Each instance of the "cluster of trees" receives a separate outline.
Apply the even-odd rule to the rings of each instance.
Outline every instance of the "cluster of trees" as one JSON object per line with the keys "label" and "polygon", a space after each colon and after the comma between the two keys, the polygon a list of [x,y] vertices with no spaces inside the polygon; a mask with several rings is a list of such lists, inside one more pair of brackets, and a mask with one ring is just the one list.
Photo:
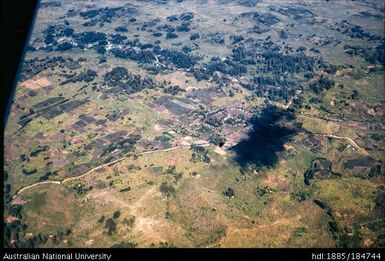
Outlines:
{"label": "cluster of trees", "polygon": [[[59,231],[52,235],[51,240],[54,245],[58,245],[62,242],[66,235],[67,236],[68,236],[73,232],[69,229],[68,228],[65,232],[61,231]],[[69,244],[71,243],[69,242],[68,242]]]}
{"label": "cluster of trees", "polygon": [[156,27],[157,30],[167,32],[175,32],[175,28],[172,25],[166,24],[162,25],[160,25]]}
{"label": "cluster of trees", "polygon": [[315,48],[316,47],[311,47],[309,50],[312,52],[316,53],[320,53],[319,49]]}
{"label": "cluster of trees", "polygon": [[160,186],[160,192],[168,198],[172,196],[173,194],[174,196],[175,191],[174,187],[166,182],[163,182]]}
{"label": "cluster of trees", "polygon": [[[247,73],[247,68],[245,65],[230,59],[223,60],[218,57],[213,57],[210,62],[210,63],[203,67],[206,69],[197,69],[199,70],[194,69],[193,73],[197,80],[207,79],[211,76],[213,76],[215,72],[221,72],[222,74],[234,76],[239,76],[244,74]],[[205,76],[199,75],[201,74],[206,74]]]}
{"label": "cluster of trees", "polygon": [[[294,96],[296,91],[295,89],[279,88],[271,88],[273,89],[269,89],[263,96],[260,97],[264,97],[270,100],[279,101],[277,100],[282,100],[286,102],[288,102],[290,98]],[[256,93],[257,95],[260,94],[258,91]]]}
{"label": "cluster of trees", "polygon": [[59,84],[62,85],[69,83],[84,82],[88,83],[91,82],[98,76],[97,72],[91,69],[87,69],[87,70],[78,74],[71,75],[71,76]]}
{"label": "cluster of trees", "polygon": [[256,189],[256,194],[260,196],[264,196],[265,194],[275,192],[274,190],[267,187],[267,186],[262,188],[258,186]]}
{"label": "cluster of trees", "polygon": [[239,61],[245,59],[248,55],[248,54],[245,47],[244,46],[240,46],[240,47],[233,48],[232,51],[232,58],[235,60]]}
{"label": "cluster of trees", "polygon": [[73,48],[73,44],[71,42],[65,41],[60,43],[56,46],[56,50],[62,52],[69,50]]}
{"label": "cluster of trees", "polygon": [[165,148],[171,148],[172,146],[170,142],[172,139],[173,138],[169,136],[164,134],[165,135],[156,136],[154,140],[160,142],[161,146]]}
{"label": "cluster of trees", "polygon": [[239,5],[246,7],[254,7],[257,3],[261,3],[263,1],[261,0],[226,0],[224,1],[222,0],[222,2],[227,3],[234,2],[238,4]]}
{"label": "cluster of trees", "polygon": [[85,46],[85,45],[108,40],[107,39],[107,37],[104,33],[100,32],[90,31],[88,32],[84,32],[78,33],[73,36],[80,48],[84,48]]}
{"label": "cluster of trees", "polygon": [[338,67],[335,65],[331,64],[321,61],[320,60],[319,67],[324,70],[323,71],[329,74],[335,74],[337,71]]}
{"label": "cluster of trees", "polygon": [[21,77],[21,81],[32,77],[44,70],[58,66],[64,67],[68,59],[69,58],[65,59],[63,57],[59,56],[54,56],[52,57],[48,56],[40,59],[36,57],[37,58],[30,59],[25,61],[22,70],[20,77]]}
{"label": "cluster of trees", "polygon": [[58,171],[56,171],[50,172],[52,171],[48,171],[46,172],[45,173],[45,174],[39,177],[39,180],[42,181],[48,180],[50,176],[54,175],[58,175],[57,174]]}
{"label": "cluster of trees", "polygon": [[385,176],[385,172],[383,170],[383,166],[380,165],[382,164],[377,164],[375,165],[371,168],[369,173],[368,176],[368,177],[372,177],[381,176],[379,175]]}
{"label": "cluster of trees", "polygon": [[111,35],[109,40],[110,40],[111,43],[116,44],[123,44],[124,42],[127,38],[126,36],[123,36],[119,34],[115,34]]}
{"label": "cluster of trees", "polygon": [[360,96],[358,90],[352,90],[351,94],[349,98],[352,100],[358,100]]}
{"label": "cluster of trees", "polygon": [[160,21],[160,19],[158,18],[155,19],[151,19],[153,20],[143,22],[142,27],[140,29],[141,31],[145,31],[147,30],[149,32],[153,30],[147,28],[151,28],[158,24]]}
{"label": "cluster of trees", "polygon": [[[49,50],[55,50],[64,52],[71,49],[76,46],[83,49],[89,44],[93,44],[93,48],[100,53],[104,54],[106,50],[105,47],[108,43],[107,41],[108,37],[112,43],[121,44],[127,39],[127,37],[116,34],[109,37],[104,33],[100,32],[92,31],[77,33],[71,27],[63,25],[51,25],[44,31],[45,37],[44,41],[46,45],[49,45],[44,49]],[[63,37],[70,38],[63,41],[58,42],[57,39]]]}
{"label": "cluster of trees", "polygon": [[128,187],[120,189],[119,192],[126,192],[131,191],[131,187],[129,185]]}
{"label": "cluster of trees", "polygon": [[135,220],[136,219],[135,216],[130,215],[129,217],[123,219],[122,223],[132,228],[134,226]]}
{"label": "cluster of trees", "polygon": [[121,212],[118,210],[113,213],[111,218],[105,219],[107,218],[103,215],[99,218],[98,223],[103,224],[104,222],[104,228],[105,228],[108,235],[111,235],[116,232],[117,226],[116,220],[121,216]]}
{"label": "cluster of trees", "polygon": [[345,45],[344,48],[345,52],[350,55],[359,55],[364,58],[367,62],[374,64],[378,63],[383,65],[384,67],[385,65],[385,42],[384,42],[379,45],[373,49],[374,48],[365,48],[357,46]]}
{"label": "cluster of trees", "polygon": [[91,186],[86,186],[83,182],[79,182],[77,183],[72,186],[71,187],[73,191],[77,196],[81,196],[84,195],[93,189],[93,188],[92,184]]}
{"label": "cluster of trees", "polygon": [[115,15],[116,11],[120,10],[121,8],[122,7],[112,8],[104,7],[106,8],[93,9],[81,12],[80,13],[79,15],[84,19],[91,19],[97,17],[95,16],[110,17],[114,15]]}
{"label": "cluster of trees", "polygon": [[254,12],[245,12],[240,15],[240,17],[246,17],[250,18],[255,21],[256,24],[261,24],[266,26],[270,26],[275,24],[279,22],[280,20],[274,15],[268,13]]}
{"label": "cluster of trees", "polygon": [[121,214],[122,213],[118,210],[114,212],[112,218],[115,219],[119,218]]}
{"label": "cluster of trees", "polygon": [[178,17],[178,15],[171,15],[165,18],[170,22],[183,21],[189,21],[193,19],[194,18],[194,14],[191,12],[183,12],[185,13],[181,13]]}
{"label": "cluster of trees", "polygon": [[173,64],[175,67],[187,69],[193,67],[196,62],[196,57],[193,57],[190,55],[180,51],[168,49],[162,49],[160,53],[160,60],[163,62],[167,62]]}
{"label": "cluster of trees", "polygon": [[209,138],[209,142],[217,146],[223,146],[226,141],[226,138],[223,137],[216,133],[212,133]]}
{"label": "cluster of trees", "polygon": [[154,31],[153,36],[158,37],[162,36],[164,34],[161,32],[157,32],[159,31],[155,32]]}
{"label": "cluster of trees", "polygon": [[[112,48],[111,52],[115,57],[133,60],[145,64],[152,64],[158,60],[163,63],[170,64],[178,68],[183,68],[187,69],[193,67],[199,58],[191,55],[191,49],[181,51],[169,49],[162,49],[159,45],[160,41],[154,45],[152,44],[141,44],[138,39],[131,41],[127,40],[127,37],[119,34],[115,34],[108,36],[101,32],[90,31],[88,32],[75,33],[72,29],[68,31],[67,29],[59,30],[54,26],[47,28],[46,36],[50,38],[48,42],[53,45],[49,48],[55,48],[60,51],[66,51],[76,46],[83,49],[89,44],[92,44],[92,48],[96,50],[98,53],[103,54],[107,51],[106,46],[109,40],[113,44],[120,45],[124,45],[124,48]],[[166,38],[173,38],[178,37],[174,31],[189,31],[190,22],[189,21],[193,15],[189,13],[186,13],[181,15],[179,19],[183,20],[182,24],[175,29],[173,26],[163,26],[165,31],[167,31]],[[71,37],[71,39],[57,43],[56,38],[64,35]],[[193,34],[192,37],[199,38],[199,34]],[[124,28],[119,28],[118,31],[125,30]]]}
{"label": "cluster of trees", "polygon": [[94,9],[89,10],[80,12],[79,15],[82,19],[87,20],[83,25],[84,26],[94,26],[99,23],[99,26],[104,26],[105,23],[111,23],[114,17],[118,17],[123,15],[127,16],[127,15],[131,16],[137,13],[137,9],[132,6],[126,6],[124,7],[118,7],[110,8],[106,7],[102,8]]}
{"label": "cluster of trees", "polygon": [[328,159],[324,158],[317,158],[312,161],[311,164],[310,168],[304,173],[304,182],[306,185],[310,185],[310,180],[315,178],[316,177],[322,178],[327,176],[334,175],[338,176],[338,174],[333,172],[332,171],[332,167],[331,169],[332,164]]}
{"label": "cluster of trees", "polygon": [[294,18],[295,20],[299,20],[305,18],[313,18],[314,16],[314,14],[309,10],[304,7],[300,6],[271,6],[268,8],[272,11],[274,11],[286,16]]}
{"label": "cluster of trees", "polygon": [[26,237],[25,234],[27,230],[27,226],[22,220],[22,214],[21,216],[22,207],[21,205],[11,204],[10,205],[8,201],[4,206],[4,212],[5,216],[10,216],[14,218],[14,220],[10,222],[4,222],[4,240],[3,246],[6,248],[32,248],[38,245],[45,244],[48,238],[40,233],[34,236],[30,237]]}
{"label": "cluster of trees", "polygon": [[192,152],[192,156],[191,161],[195,163],[200,162],[210,163],[211,162],[211,158],[209,156],[209,151],[202,146],[194,145],[192,145],[191,148]]}
{"label": "cluster of trees", "polygon": [[182,22],[182,24],[176,27],[176,30],[180,32],[189,32],[190,30],[190,22]]}
{"label": "cluster of trees", "polygon": [[[98,52],[102,54],[106,52],[107,39],[116,44],[122,44],[128,38],[119,34],[115,34],[108,36],[102,32],[91,31],[76,33],[71,27],[63,25],[51,25],[44,31],[45,37],[44,41],[48,46],[44,49],[49,50],[55,50],[64,52],[71,49],[76,46],[83,49],[89,44],[93,44],[92,48]],[[58,42],[57,39],[63,37],[70,38],[63,41]],[[124,30],[125,27],[118,27],[117,30],[118,31]]]}
{"label": "cluster of trees", "polygon": [[59,37],[72,37],[74,34],[74,29],[68,26],[62,25],[49,25],[45,31],[43,32],[44,34],[44,43],[47,45],[51,45],[51,44],[55,45],[57,43],[56,39]]}
{"label": "cluster of trees", "polygon": [[224,196],[228,198],[234,198],[235,194],[235,191],[231,188],[230,187],[225,191],[223,192]]}
{"label": "cluster of trees", "polygon": [[[342,228],[335,219],[332,214],[333,212],[328,204],[316,199],[312,201],[321,208],[325,210],[326,214],[329,216],[330,220],[328,223],[329,227],[329,231],[332,233],[333,238],[336,242],[336,247],[347,248],[358,248],[363,246],[363,239],[360,230],[360,225],[356,223],[350,225]],[[374,231],[378,231],[379,228],[375,227],[378,223],[381,227],[382,223],[374,222],[373,223],[369,222],[367,226],[371,227]],[[374,241],[373,247],[379,246],[382,239],[379,237]]]}
{"label": "cluster of trees", "polygon": [[[248,72],[247,65],[257,65],[255,67],[258,72],[273,74],[273,77],[258,77],[248,82],[240,84],[244,87],[255,92],[258,97],[266,97],[273,100],[287,100],[295,94],[296,88],[295,81],[280,77],[286,73],[299,73],[303,72],[311,74],[317,63],[316,59],[303,53],[302,49],[298,50],[296,54],[287,55],[283,54],[279,51],[279,47],[269,40],[265,40],[260,43],[261,47],[254,47],[247,49],[243,46],[238,46],[232,49],[232,56],[225,59],[221,59],[217,57],[213,57],[208,64],[192,68],[191,72],[198,81],[212,79],[219,83],[224,83],[226,75],[235,76],[242,76]],[[320,64],[325,66],[324,70],[332,73],[337,69],[325,64]],[[215,72],[219,72],[223,75],[220,76]],[[237,39],[234,35],[231,39]]]}
{"label": "cluster of trees", "polygon": [[168,24],[162,25],[157,26],[156,29],[159,31],[154,32],[154,36],[158,37],[164,34],[160,31],[162,31],[166,32],[166,39],[173,39],[178,37],[176,31],[181,32],[188,32],[192,29],[190,28],[191,24],[191,19],[195,16],[190,12],[186,12],[188,13],[183,13],[179,16],[175,15],[168,16],[167,19],[170,22],[182,21],[180,25],[174,26]]}
{"label": "cluster of trees", "polygon": [[177,85],[173,85],[168,87],[163,88],[164,93],[170,94],[172,95],[176,95],[180,93],[185,92],[185,90],[181,88]]}
{"label": "cluster of trees", "polygon": [[305,72],[312,71],[315,64],[315,59],[302,53],[300,53],[293,55],[285,55],[280,53],[276,51],[267,51],[262,54],[263,59],[263,65],[261,69],[262,72],[266,72],[276,74],[281,74],[286,72],[293,73]]}
{"label": "cluster of trees", "polygon": [[192,41],[196,40],[200,38],[200,34],[198,33],[194,33],[190,35],[190,40]]}
{"label": "cluster of trees", "polygon": [[258,85],[260,87],[268,85],[273,86],[292,87],[296,84],[295,81],[291,80],[286,77],[272,76],[273,77],[263,76],[254,76],[252,80],[253,83]]}
{"label": "cluster of trees", "polygon": [[242,83],[243,87],[253,92],[258,97],[265,97],[271,100],[288,100],[295,95],[296,89],[296,85],[295,81],[288,79],[285,77],[280,77],[276,75],[272,77],[264,76],[258,76],[254,77],[249,83]]}
{"label": "cluster of trees", "polygon": [[173,39],[178,37],[178,35],[176,33],[172,32],[167,32],[166,37],[166,39]]}
{"label": "cluster of trees", "polygon": [[118,67],[113,68],[110,72],[106,73],[104,77],[104,81],[108,84],[112,86],[115,86],[125,80],[131,77],[131,76],[127,69],[123,67],[118,66]]}
{"label": "cluster of trees", "polygon": [[170,22],[174,22],[179,20],[178,16],[176,15],[172,15],[165,18]]}
{"label": "cluster of trees", "polygon": [[295,201],[300,202],[304,201],[310,198],[311,198],[312,195],[310,193],[301,191],[299,192],[292,192],[290,195],[291,199]]}
{"label": "cluster of trees", "polygon": [[22,173],[27,176],[37,173],[39,171],[35,168],[29,171],[25,169],[22,169]]}
{"label": "cluster of trees", "polygon": [[334,29],[353,38],[364,39],[370,41],[379,41],[384,40],[384,38],[380,36],[377,35],[373,35],[364,30],[361,26],[352,24],[345,20],[342,20],[342,21],[335,24]]}
{"label": "cluster of trees", "polygon": [[346,53],[350,55],[361,55],[365,54],[365,48],[358,46],[354,46],[347,44],[343,46],[343,48],[345,52]]}
{"label": "cluster of trees", "polygon": [[[126,48],[114,48],[110,51],[113,55],[119,58],[133,60],[145,64],[151,64],[159,59],[160,62],[173,65],[178,68],[183,68],[187,69],[193,66],[199,58],[191,55],[187,50],[181,51],[170,49],[163,49],[157,44],[141,44],[137,42],[127,42]],[[139,51],[138,48],[133,47],[139,47]]]}
{"label": "cluster of trees", "polygon": [[175,182],[177,182],[183,175],[183,173],[176,170],[176,166],[174,165],[172,165],[168,167],[163,173],[163,175],[168,175],[174,178]]}
{"label": "cluster of trees", "polygon": [[128,31],[127,27],[123,26],[119,26],[115,28],[115,31],[118,32],[128,32]]}
{"label": "cluster of trees", "polygon": [[262,27],[258,25],[254,25],[254,26],[248,29],[248,33],[252,33],[261,34],[265,33],[269,31],[269,29],[265,28]]}
{"label": "cluster of trees", "polygon": [[206,118],[204,122],[207,124],[217,128],[223,125],[223,123],[221,119],[219,119],[213,115],[211,115]]}
{"label": "cluster of trees", "polygon": [[213,44],[215,45],[216,44],[223,45],[225,43],[225,39],[223,35],[224,34],[216,33],[212,33],[214,34],[210,34],[206,37],[208,37],[208,41]]}
{"label": "cluster of trees", "polygon": [[209,80],[211,75],[210,74],[206,72],[206,68],[202,67],[198,68],[193,68],[192,71],[193,75],[197,81],[208,80]]}
{"label": "cluster of trees", "polygon": [[145,89],[153,89],[158,86],[154,79],[149,77],[142,77],[139,75],[134,75],[125,68],[119,66],[114,68],[109,72],[105,74],[104,78],[104,82],[109,86],[115,88],[120,88],[128,94],[139,92]]}
{"label": "cluster of trees", "polygon": [[310,84],[309,86],[312,91],[317,94],[321,93],[324,90],[328,90],[335,86],[335,81],[322,75],[321,75],[316,82]]}
{"label": "cluster of trees", "polygon": [[123,49],[119,48],[112,48],[111,53],[115,56],[119,58],[126,59],[128,59],[136,61],[140,63],[151,63],[155,61],[156,61],[155,51],[146,49],[147,50],[138,50],[134,48],[127,48]]}
{"label": "cluster of trees", "polygon": [[42,152],[44,152],[48,150],[49,148],[49,146],[47,145],[41,146],[39,145],[36,149],[31,151],[30,154],[31,157],[36,157]]}
{"label": "cluster of trees", "polygon": [[113,235],[112,234],[117,231],[116,230],[117,225],[114,219],[112,218],[108,218],[105,222],[105,227],[107,231],[108,236],[109,235]]}
{"label": "cluster of trees", "polygon": [[[83,49],[89,44],[95,44],[94,49],[100,53],[105,53],[105,46],[107,43],[107,37],[104,33],[100,32],[90,32],[74,33],[72,28],[72,30],[70,35],[73,41],[66,40],[59,43],[56,42],[56,38],[63,35],[57,33],[54,35],[49,33],[49,38],[50,42],[53,46],[56,45],[55,50],[62,51],[66,51],[72,49],[75,45],[82,49]],[[117,43],[122,43],[122,40],[126,40],[126,37],[118,35],[112,35],[110,41]],[[49,48],[53,48],[52,46]],[[47,37],[46,40],[47,42]]]}
{"label": "cluster of trees", "polygon": [[185,21],[189,21],[193,19],[194,18],[194,14],[191,12],[186,12],[182,13],[179,17],[180,20]]}

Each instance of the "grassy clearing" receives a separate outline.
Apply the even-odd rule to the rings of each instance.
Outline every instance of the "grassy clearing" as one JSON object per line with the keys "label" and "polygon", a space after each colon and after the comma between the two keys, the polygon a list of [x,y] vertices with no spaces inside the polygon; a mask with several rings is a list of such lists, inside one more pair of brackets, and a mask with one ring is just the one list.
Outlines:
{"label": "grassy clearing", "polygon": [[355,216],[368,216],[374,205],[374,200],[376,193],[376,185],[370,181],[357,178],[345,178],[338,180],[321,180],[314,184],[315,194],[318,197],[322,200],[328,203],[333,211],[337,211],[342,213],[347,212],[353,212]]}

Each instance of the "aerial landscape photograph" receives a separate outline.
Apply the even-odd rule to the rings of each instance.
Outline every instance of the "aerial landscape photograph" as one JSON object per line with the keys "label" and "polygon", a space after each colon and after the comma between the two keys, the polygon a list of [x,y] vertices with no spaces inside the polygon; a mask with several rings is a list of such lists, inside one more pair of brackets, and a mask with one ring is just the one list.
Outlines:
{"label": "aerial landscape photograph", "polygon": [[385,248],[385,0],[40,0],[25,49],[4,130],[3,248]]}

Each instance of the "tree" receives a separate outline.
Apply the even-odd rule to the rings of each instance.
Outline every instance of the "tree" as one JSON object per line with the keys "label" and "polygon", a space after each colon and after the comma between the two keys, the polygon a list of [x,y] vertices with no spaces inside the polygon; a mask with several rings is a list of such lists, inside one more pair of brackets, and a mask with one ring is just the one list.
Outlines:
{"label": "tree", "polygon": [[194,33],[190,36],[190,40],[193,41],[200,38],[200,34],[198,33]]}
{"label": "tree", "polygon": [[233,189],[229,187],[224,193],[224,195],[228,198],[233,198],[235,195],[235,193]]}
{"label": "tree", "polygon": [[171,39],[179,37],[178,36],[176,33],[172,32],[168,32],[166,36],[166,39]]}
{"label": "tree", "polygon": [[107,229],[107,233],[108,235],[112,235],[116,230],[116,221],[115,223],[114,219],[110,218],[106,220],[105,227]]}
{"label": "tree", "polygon": [[103,223],[105,219],[105,217],[103,214],[98,221],[99,223]]}
{"label": "tree", "polygon": [[358,100],[359,98],[359,92],[357,90],[353,90],[350,97],[352,100]]}
{"label": "tree", "polygon": [[135,222],[135,216],[129,216],[129,217],[124,219],[123,221],[123,225],[124,224],[130,227],[133,227]]}
{"label": "tree", "polygon": [[169,186],[167,182],[163,182],[160,187],[160,191],[168,198],[175,193],[175,189],[170,185]]}
{"label": "tree", "polygon": [[121,213],[118,209],[117,212],[116,210],[113,214],[113,219],[116,219],[120,217]]}

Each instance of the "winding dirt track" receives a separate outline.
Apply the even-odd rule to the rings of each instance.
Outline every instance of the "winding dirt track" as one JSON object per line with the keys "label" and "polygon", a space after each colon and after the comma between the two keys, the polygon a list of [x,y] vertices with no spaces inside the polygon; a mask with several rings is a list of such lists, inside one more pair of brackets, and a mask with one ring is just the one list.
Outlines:
{"label": "winding dirt track", "polygon": [[[60,184],[81,178],[93,172],[94,171],[107,166],[110,166],[117,163],[122,161],[128,158],[130,156],[127,156],[120,158],[93,168],[79,176],[66,178],[62,180],[56,180],[43,181],[39,182],[29,185],[23,187],[16,191],[16,193],[12,196],[12,200],[13,199],[20,194],[26,190],[39,185],[50,184]],[[354,140],[348,137],[343,136],[331,135],[318,133],[315,135],[320,135],[333,138],[346,140],[354,146],[355,148],[360,149],[365,149],[357,144]],[[171,148],[160,150],[153,150],[147,151],[137,154],[137,156],[156,153],[170,151],[183,148],[188,148],[191,146],[177,146]]]}
{"label": "winding dirt track", "polygon": [[[39,185],[50,184],[60,184],[64,183],[81,178],[93,172],[94,171],[107,166],[110,166],[117,163],[122,161],[128,158],[130,156],[126,156],[115,160],[101,165],[91,169],[79,176],[66,178],[62,180],[51,180],[38,182],[30,185],[25,186],[17,190],[15,194],[12,196],[12,200],[17,196],[26,190]],[[159,150],[154,150],[146,151],[135,155],[139,156],[143,155],[170,151],[183,148],[188,148],[191,146],[178,146],[170,148]]]}
{"label": "winding dirt track", "polygon": [[348,137],[344,136],[331,135],[323,134],[319,134],[317,135],[322,135],[326,137],[332,137],[330,138],[341,139],[346,140],[353,145],[355,148],[360,149],[364,149],[364,150],[366,149],[360,146],[352,139]]}

